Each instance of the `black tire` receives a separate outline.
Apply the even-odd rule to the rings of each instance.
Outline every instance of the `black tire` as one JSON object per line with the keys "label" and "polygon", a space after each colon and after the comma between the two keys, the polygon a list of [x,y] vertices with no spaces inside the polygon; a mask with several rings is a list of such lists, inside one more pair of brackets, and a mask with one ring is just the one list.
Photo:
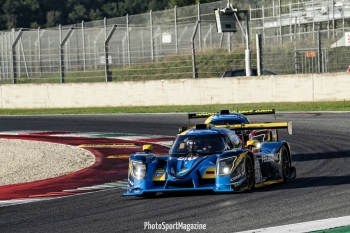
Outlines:
{"label": "black tire", "polygon": [[284,182],[287,181],[290,172],[291,166],[291,161],[288,149],[287,150],[286,146],[282,146],[280,153],[281,153],[281,162],[283,178]]}
{"label": "black tire", "polygon": [[255,174],[254,165],[251,156],[246,156],[245,163],[245,169],[247,185],[248,190],[253,190],[255,187]]}

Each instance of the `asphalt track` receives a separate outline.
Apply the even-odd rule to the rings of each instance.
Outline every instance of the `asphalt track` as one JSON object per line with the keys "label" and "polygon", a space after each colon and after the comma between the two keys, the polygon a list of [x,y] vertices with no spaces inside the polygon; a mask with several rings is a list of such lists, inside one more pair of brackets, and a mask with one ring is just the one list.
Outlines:
{"label": "asphalt track", "polygon": [[[178,223],[191,224],[205,224],[208,232],[232,232],[243,231],[345,216],[350,216],[350,146],[348,133],[350,129],[350,113],[278,113],[276,120],[269,116],[250,117],[252,120],[273,121],[293,120],[293,135],[288,135],[285,131],[280,131],[280,137],[290,142],[293,155],[293,164],[297,169],[297,179],[291,182],[269,186],[250,192],[235,194],[208,194],[191,193],[172,195],[161,195],[152,199],[129,197],[122,197],[123,190],[118,188],[25,204],[0,207],[0,232],[139,232],[144,230],[145,223],[153,224],[157,223],[174,224]],[[0,130],[39,130],[62,131],[98,132],[148,134],[174,136],[179,126],[188,124],[186,114],[117,114],[119,115],[39,116],[0,116]]]}

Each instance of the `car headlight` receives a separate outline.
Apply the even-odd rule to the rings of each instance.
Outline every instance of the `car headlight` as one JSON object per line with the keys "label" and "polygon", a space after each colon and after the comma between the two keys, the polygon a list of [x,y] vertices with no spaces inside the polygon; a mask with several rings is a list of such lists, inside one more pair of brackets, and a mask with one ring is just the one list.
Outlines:
{"label": "car headlight", "polygon": [[234,163],[237,158],[238,157],[234,156],[232,157],[220,159],[217,162],[217,168],[218,174],[219,176],[226,175],[231,173],[234,166]]}
{"label": "car headlight", "polygon": [[146,165],[143,163],[139,161],[132,161],[132,172],[133,176],[137,179],[144,179],[146,175]]}

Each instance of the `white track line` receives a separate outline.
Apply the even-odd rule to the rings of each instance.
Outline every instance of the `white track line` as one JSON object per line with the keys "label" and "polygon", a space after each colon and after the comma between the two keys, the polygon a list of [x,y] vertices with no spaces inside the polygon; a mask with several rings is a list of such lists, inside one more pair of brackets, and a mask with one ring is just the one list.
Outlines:
{"label": "white track line", "polygon": [[264,228],[246,231],[238,232],[236,233],[301,233],[329,229],[338,227],[349,226],[350,224],[350,216],[345,216],[343,217],[326,219],[300,223],[280,226],[268,228]]}

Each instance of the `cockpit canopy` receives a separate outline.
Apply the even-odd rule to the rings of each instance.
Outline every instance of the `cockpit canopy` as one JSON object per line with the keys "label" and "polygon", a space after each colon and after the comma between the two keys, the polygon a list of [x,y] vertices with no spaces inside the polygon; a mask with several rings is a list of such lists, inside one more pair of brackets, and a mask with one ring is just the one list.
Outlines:
{"label": "cockpit canopy", "polygon": [[193,134],[179,135],[175,140],[168,154],[172,157],[181,157],[185,156],[189,153],[193,153],[194,152],[200,155],[216,154],[221,153],[226,150],[236,148],[240,146],[240,142],[236,134],[229,130],[225,131],[230,135],[220,134]]}
{"label": "cockpit canopy", "polygon": [[247,124],[251,123],[249,119],[245,116],[243,114],[235,113],[229,113],[225,114],[221,113],[219,114],[215,114],[211,117],[208,118],[205,122],[205,123],[209,123],[213,125],[224,125],[228,124],[232,125],[237,124]]}

